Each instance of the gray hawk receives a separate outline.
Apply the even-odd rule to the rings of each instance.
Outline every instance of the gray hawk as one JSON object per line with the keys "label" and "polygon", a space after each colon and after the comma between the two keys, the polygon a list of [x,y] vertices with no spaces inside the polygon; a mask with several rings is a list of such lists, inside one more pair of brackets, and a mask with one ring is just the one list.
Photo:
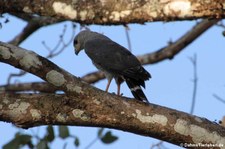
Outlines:
{"label": "gray hawk", "polygon": [[141,88],[141,86],[145,88],[145,81],[152,77],[141,65],[137,58],[128,50],[122,46],[103,35],[96,32],[93,32],[89,30],[82,31],[75,37],[74,42],[75,53],[77,56],[79,52],[84,49],[86,53],[92,61],[95,66],[100,70],[103,71],[108,81],[106,88],[107,93],[111,82],[114,77],[117,85],[117,94],[120,95],[120,86],[123,81],[125,81],[130,89],[133,95],[136,99],[141,101],[148,102],[146,97]]}

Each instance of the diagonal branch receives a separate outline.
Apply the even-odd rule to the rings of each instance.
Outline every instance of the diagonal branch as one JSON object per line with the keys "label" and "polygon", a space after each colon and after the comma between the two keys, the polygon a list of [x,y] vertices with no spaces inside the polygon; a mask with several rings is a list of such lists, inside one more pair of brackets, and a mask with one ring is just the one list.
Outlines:
{"label": "diagonal branch", "polygon": [[138,57],[142,64],[150,64],[160,62],[163,60],[169,59],[173,59],[177,54],[183,50],[196,39],[200,36],[207,30],[219,21],[220,20],[204,20],[202,21],[194,26],[194,27],[180,38],[178,40],[166,47],[164,47],[159,50],[155,52],[143,55]]}
{"label": "diagonal branch", "polygon": [[[175,56],[180,52],[185,49],[186,45],[187,46],[200,36],[203,33],[219,21],[219,20],[204,20],[202,21],[196,25],[189,31],[179,39],[175,42],[166,47],[160,49],[152,53],[147,54],[140,56],[138,56],[138,58],[141,62],[141,63],[145,65],[149,64],[153,64],[167,59],[171,59]],[[88,83],[95,83],[100,80],[104,79],[106,77],[100,72],[92,72],[82,77],[83,80]],[[18,85],[9,85],[0,86],[0,87],[2,90],[6,90],[10,89],[10,91],[13,91],[13,89],[18,90],[22,89],[23,84],[21,84],[20,87],[20,89],[16,89]],[[27,90],[27,86],[25,83],[25,87]],[[44,85],[46,84],[42,83],[40,84]],[[43,88],[48,88],[46,87],[40,87]],[[37,84],[36,86],[41,86]],[[45,91],[48,92],[50,91]]]}
{"label": "diagonal branch", "polygon": [[83,93],[87,86],[89,85],[82,83],[79,79],[56,65],[45,58],[36,54],[36,53],[8,44],[1,42],[0,43],[0,62],[6,63],[11,65],[15,67],[35,75],[39,77],[52,85],[53,85],[59,90],[61,90],[67,93],[76,94]]}
{"label": "diagonal branch", "polygon": [[42,27],[45,26],[57,23],[62,22],[62,19],[61,21],[58,19],[47,17],[33,17],[24,28],[23,31],[16,36],[10,41],[9,42],[9,43],[14,45],[18,45],[25,40],[33,33]]}

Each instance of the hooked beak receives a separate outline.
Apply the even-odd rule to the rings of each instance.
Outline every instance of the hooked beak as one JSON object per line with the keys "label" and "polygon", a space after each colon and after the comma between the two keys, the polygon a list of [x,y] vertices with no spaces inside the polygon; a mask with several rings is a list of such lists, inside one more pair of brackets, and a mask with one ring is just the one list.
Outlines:
{"label": "hooked beak", "polygon": [[81,50],[79,50],[75,48],[74,48],[76,56],[77,55],[78,55],[80,51]]}
{"label": "hooked beak", "polygon": [[77,50],[75,50],[75,54],[78,55],[79,53],[79,51]]}

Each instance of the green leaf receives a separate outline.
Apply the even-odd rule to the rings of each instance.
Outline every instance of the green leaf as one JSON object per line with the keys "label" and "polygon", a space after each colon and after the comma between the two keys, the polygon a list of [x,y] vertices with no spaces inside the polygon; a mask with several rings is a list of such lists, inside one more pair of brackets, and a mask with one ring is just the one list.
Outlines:
{"label": "green leaf", "polygon": [[59,138],[60,136],[63,140],[64,139],[70,136],[68,127],[66,126],[59,126]]}
{"label": "green leaf", "polygon": [[12,140],[3,146],[3,149],[18,149],[20,145],[17,139],[15,138],[12,139]]}
{"label": "green leaf", "polygon": [[98,137],[101,138],[102,138],[104,128],[100,128],[98,131]]}
{"label": "green leaf", "polygon": [[16,133],[15,138],[14,138],[8,143],[3,146],[3,149],[17,149],[22,146],[27,145],[32,145],[31,142],[31,136],[29,135],[27,135]]}
{"label": "green leaf", "polygon": [[118,139],[118,137],[113,135],[112,135],[111,131],[108,131],[101,139],[102,142],[106,144],[108,144],[112,143]]}
{"label": "green leaf", "polygon": [[74,141],[75,146],[78,147],[80,144],[79,138],[77,136]]}
{"label": "green leaf", "polygon": [[46,140],[40,140],[37,145],[36,148],[37,149],[49,149],[48,144]]}
{"label": "green leaf", "polygon": [[52,142],[53,141],[55,137],[54,130],[52,125],[48,125],[47,130],[47,135],[45,137],[48,142]]}

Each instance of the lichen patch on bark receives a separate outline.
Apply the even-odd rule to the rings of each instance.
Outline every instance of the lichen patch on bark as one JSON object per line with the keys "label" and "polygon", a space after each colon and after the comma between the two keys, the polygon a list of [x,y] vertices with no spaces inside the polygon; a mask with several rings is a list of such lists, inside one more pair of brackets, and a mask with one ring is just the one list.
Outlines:
{"label": "lichen patch on bark", "polygon": [[71,19],[73,19],[77,18],[77,11],[73,9],[73,8],[72,6],[65,3],[59,2],[54,2],[52,6],[54,11],[56,12],[54,13],[57,13],[67,17]]}
{"label": "lichen patch on bark", "polygon": [[41,114],[40,110],[35,109],[31,109],[30,111],[31,115],[33,118],[34,119],[41,119]]}
{"label": "lichen patch on bark", "polygon": [[72,112],[72,113],[75,118],[79,118],[84,121],[88,120],[89,118],[90,117],[86,116],[85,112],[82,110],[78,109],[74,109]]}
{"label": "lichen patch on bark", "polygon": [[174,1],[170,1],[166,2],[166,4],[163,9],[164,13],[169,16],[175,16],[184,17],[188,14],[190,15],[192,11],[191,6],[191,2],[188,0],[172,0]]}
{"label": "lichen patch on bark", "polygon": [[83,93],[83,91],[81,87],[75,84],[67,84],[66,86],[68,91],[75,92],[79,94]]}
{"label": "lichen patch on bark", "polygon": [[140,110],[137,109],[136,112],[137,113],[132,115],[138,118],[136,119],[139,119],[141,122],[146,123],[157,123],[163,126],[166,126],[167,124],[167,122],[168,120],[166,116],[158,114],[154,114],[153,116],[145,115],[142,114]]}
{"label": "lichen patch on bark", "polygon": [[67,118],[66,114],[59,113],[58,115],[57,113],[56,119],[57,121],[62,122],[66,122]]}
{"label": "lichen patch on bark", "polygon": [[5,59],[9,59],[11,57],[11,53],[9,52],[8,48],[4,47],[5,46],[0,46],[1,51],[0,49],[0,55]]}
{"label": "lichen patch on bark", "polygon": [[27,113],[27,109],[29,108],[30,104],[31,103],[24,102],[20,102],[17,100],[18,101],[13,102],[15,103],[9,104],[8,109],[9,107],[9,111],[8,111],[11,116],[13,117],[17,117],[19,115],[23,115]]}
{"label": "lichen patch on bark", "polygon": [[27,69],[31,69],[29,68],[33,67],[37,68],[43,64],[41,62],[35,53],[31,52],[26,52],[24,56],[20,59],[19,63],[21,63],[19,64],[23,66]]}
{"label": "lichen patch on bark", "polygon": [[176,124],[174,126],[174,130],[178,133],[183,135],[192,137],[193,142],[197,143],[206,142],[213,142],[211,143],[216,144],[225,143],[225,139],[216,132],[210,132],[204,128],[197,125],[191,124],[189,124],[186,120],[180,119],[179,118],[176,122]]}
{"label": "lichen patch on bark", "polygon": [[66,81],[64,77],[64,75],[59,72],[55,70],[53,70],[49,71],[46,75],[46,80],[50,83],[56,86],[62,86]]}

